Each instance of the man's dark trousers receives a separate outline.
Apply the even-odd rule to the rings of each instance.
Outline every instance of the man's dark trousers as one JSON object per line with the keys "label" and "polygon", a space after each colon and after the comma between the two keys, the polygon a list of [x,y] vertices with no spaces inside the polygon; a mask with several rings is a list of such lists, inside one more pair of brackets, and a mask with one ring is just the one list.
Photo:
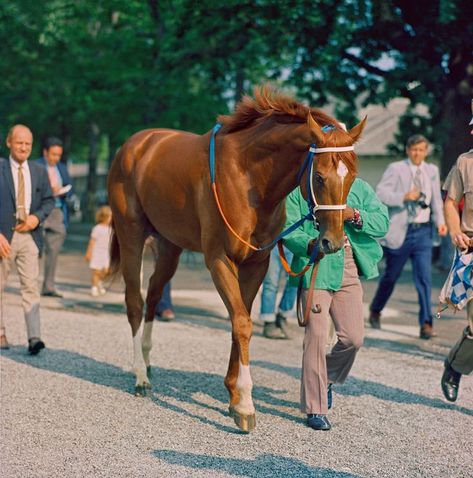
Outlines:
{"label": "man's dark trousers", "polygon": [[61,207],[55,207],[44,223],[43,227],[44,229],[44,278],[42,288],[42,294],[56,292],[55,277],[58,256],[64,243],[66,236],[66,229],[64,221],[64,214]]}
{"label": "man's dark trousers", "polygon": [[419,321],[420,327],[426,323],[432,324],[431,301],[432,241],[432,223],[424,223],[422,224],[410,224],[403,245],[398,249],[384,248],[386,263],[385,270],[379,282],[377,291],[370,307],[371,312],[379,313],[383,310],[393,291],[396,283],[403,269],[406,262],[410,257],[413,268],[413,278],[418,294],[420,307],[419,316]]}

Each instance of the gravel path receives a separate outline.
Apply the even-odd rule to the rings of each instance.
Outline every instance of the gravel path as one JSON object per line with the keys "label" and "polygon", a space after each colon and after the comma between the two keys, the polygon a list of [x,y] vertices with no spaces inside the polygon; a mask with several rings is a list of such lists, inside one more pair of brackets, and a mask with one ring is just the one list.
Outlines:
{"label": "gravel path", "polygon": [[261,337],[261,325],[257,323],[251,345],[252,359],[253,396],[257,410],[257,428],[249,435],[240,434],[227,413],[227,393],[223,383],[230,350],[230,326],[218,302],[210,292],[202,293],[202,303],[180,290],[176,297],[178,319],[171,323],[156,323],[153,331],[154,347],[152,353],[153,390],[151,397],[139,398],[132,396],[134,380],[131,370],[132,349],[129,328],[123,312],[123,295],[117,291],[107,294],[103,303],[89,298],[86,287],[67,290],[65,300],[47,299],[42,302],[42,334],[48,348],[35,358],[26,354],[25,329],[15,283],[3,297],[8,336],[13,347],[1,354],[1,438],[0,461],[2,477],[321,477],[472,477],[473,377],[464,377],[458,402],[452,405],[443,399],[439,386],[443,359],[451,344],[439,339],[426,343],[416,339],[417,328],[413,323],[388,325],[381,331],[368,330],[364,346],[346,383],[335,387],[334,408],[329,415],[334,428],[329,432],[316,432],[306,427],[304,417],[298,410],[302,330],[292,323],[293,341],[271,341]]}

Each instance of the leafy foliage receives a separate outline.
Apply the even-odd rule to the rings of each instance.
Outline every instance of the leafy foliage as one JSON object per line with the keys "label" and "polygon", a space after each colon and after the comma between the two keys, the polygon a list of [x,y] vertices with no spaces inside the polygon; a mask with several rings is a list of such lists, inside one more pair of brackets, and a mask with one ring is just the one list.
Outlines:
{"label": "leafy foliage", "polygon": [[[3,49],[0,65],[0,131],[4,136],[10,125],[19,122],[27,123],[35,132],[37,153],[41,138],[54,134],[65,138],[68,153],[78,156],[88,149],[90,158],[95,135],[106,136],[111,153],[132,133],[142,128],[166,126],[200,133],[209,130],[218,114],[226,112],[243,93],[251,91],[252,86],[269,80],[286,87],[315,107],[332,103],[339,118],[349,124],[355,123],[358,107],[370,103],[385,103],[398,96],[409,98],[411,103],[400,125],[400,134],[393,150],[401,151],[407,134],[422,132],[431,138],[442,153],[444,174],[459,152],[468,148],[467,120],[469,100],[473,94],[473,68],[471,40],[473,36],[473,2],[469,0],[315,0],[230,0],[226,2],[185,0],[103,0],[99,2],[66,0],[13,0],[5,3],[0,11],[0,39]],[[421,117],[416,113],[418,104],[427,105],[431,118]]]}

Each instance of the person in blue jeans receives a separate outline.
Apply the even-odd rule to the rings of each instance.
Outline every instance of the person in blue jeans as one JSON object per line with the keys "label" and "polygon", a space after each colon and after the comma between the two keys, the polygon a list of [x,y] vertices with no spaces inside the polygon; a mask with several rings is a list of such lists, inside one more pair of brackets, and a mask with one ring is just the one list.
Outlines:
{"label": "person in blue jeans", "polygon": [[417,290],[420,308],[419,313],[420,338],[427,340],[434,336],[431,303],[432,234],[434,226],[440,236],[445,236],[447,232],[443,211],[443,205],[440,189],[439,171],[437,166],[426,162],[429,149],[429,142],[424,136],[416,134],[408,138],[406,147],[407,159],[390,163],[376,189],[377,196],[388,208],[390,224],[387,234],[379,242],[383,246],[386,263],[385,271],[380,279],[376,293],[371,303],[369,321],[372,328],[379,329],[381,325],[381,313],[390,297],[408,259],[412,262],[414,283]]}
{"label": "person in blue jeans", "polygon": [[[279,255],[278,248],[274,247],[271,252],[269,266],[263,282],[260,313],[260,318],[264,323],[263,336],[270,339],[289,339],[286,325],[288,312],[291,311],[294,306],[297,293],[297,288],[289,285],[287,274],[284,270]],[[283,294],[278,306],[277,313],[275,311],[277,296],[281,280],[281,275],[284,276],[285,282]],[[291,263],[293,255],[285,246],[284,250],[288,263]]]}
{"label": "person in blue jeans", "polygon": [[[171,321],[175,319],[174,309],[171,298],[171,283],[170,281],[164,285],[162,296],[155,310],[155,319],[162,321]],[[155,261],[157,259],[158,251],[156,241],[154,237],[151,235],[145,240],[145,247],[149,247],[152,253]]]}
{"label": "person in blue jeans", "polygon": [[155,314],[157,319],[161,321],[170,321],[174,319],[175,315],[173,310],[173,306],[171,298],[171,282],[168,282],[164,287],[161,299],[157,305]]}

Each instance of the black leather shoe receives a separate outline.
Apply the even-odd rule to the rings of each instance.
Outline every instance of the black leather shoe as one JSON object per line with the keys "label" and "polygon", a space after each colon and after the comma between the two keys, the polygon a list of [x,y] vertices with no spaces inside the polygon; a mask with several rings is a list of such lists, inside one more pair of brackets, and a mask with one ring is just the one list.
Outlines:
{"label": "black leather shoe", "polygon": [[331,409],[333,404],[333,396],[332,385],[334,384],[329,383],[327,389],[327,393],[328,409]]}
{"label": "black leather shoe", "polygon": [[441,385],[443,393],[446,399],[451,402],[455,402],[457,398],[458,394],[459,385],[461,377],[460,373],[455,371],[446,360],[444,366],[444,371],[441,380]]}
{"label": "black leather shoe", "polygon": [[381,328],[380,323],[380,315],[382,315],[378,312],[376,312],[370,311],[369,320],[369,322],[370,326],[374,329],[379,329]]}
{"label": "black leather shoe", "polygon": [[326,431],[331,429],[331,425],[326,416],[327,415],[317,414],[308,414],[307,417],[307,425],[312,428],[316,430],[322,430]]}
{"label": "black leather shoe", "polygon": [[49,297],[62,298],[63,296],[62,294],[56,291],[45,291],[47,292],[42,292],[42,294],[41,295],[45,297]]}
{"label": "black leather shoe", "polygon": [[28,351],[30,355],[37,355],[41,350],[45,348],[45,345],[43,341],[37,338],[31,338],[33,339],[29,339],[29,342]]}

